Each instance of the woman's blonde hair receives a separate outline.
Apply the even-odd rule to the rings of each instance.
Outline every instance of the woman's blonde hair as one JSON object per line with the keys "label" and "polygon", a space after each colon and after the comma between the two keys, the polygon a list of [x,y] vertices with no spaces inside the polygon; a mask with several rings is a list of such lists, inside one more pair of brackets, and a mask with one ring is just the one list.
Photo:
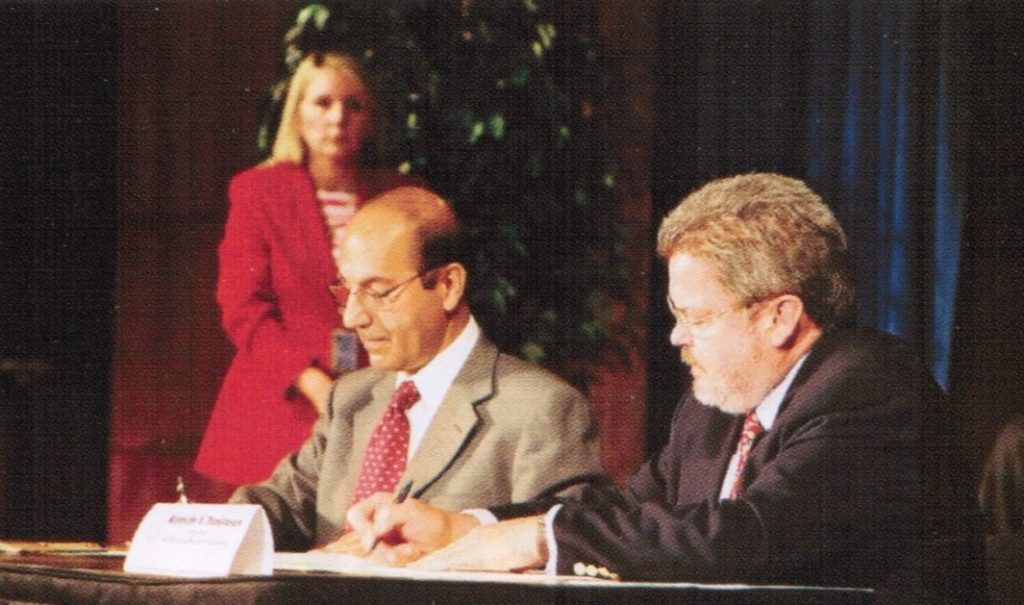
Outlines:
{"label": "woman's blonde hair", "polygon": [[316,52],[308,55],[300,62],[291,78],[280,121],[268,162],[290,162],[296,164],[302,164],[306,161],[307,149],[302,137],[299,121],[299,108],[311,80],[316,71],[320,69],[330,69],[352,73],[359,78],[370,93],[370,108],[373,134],[365,143],[360,155],[363,160],[375,153],[379,145],[377,133],[381,131],[378,121],[377,101],[365,73],[357,60],[349,55],[335,52]]}

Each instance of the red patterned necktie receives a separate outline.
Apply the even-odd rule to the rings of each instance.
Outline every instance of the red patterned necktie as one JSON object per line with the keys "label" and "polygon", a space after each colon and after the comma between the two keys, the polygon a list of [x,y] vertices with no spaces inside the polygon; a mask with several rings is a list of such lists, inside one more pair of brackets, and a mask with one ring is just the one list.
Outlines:
{"label": "red patterned necktie", "polygon": [[370,495],[379,491],[392,492],[405,469],[410,436],[410,427],[404,412],[420,400],[420,395],[412,381],[408,380],[401,383],[393,394],[386,410],[374,429],[366,450],[352,504],[356,504]]}
{"label": "red patterned necktie", "polygon": [[751,447],[756,437],[762,433],[764,429],[754,411],[750,411],[746,416],[736,451],[737,462],[733,482],[728,495],[728,499],[735,499],[743,492],[743,473]]}

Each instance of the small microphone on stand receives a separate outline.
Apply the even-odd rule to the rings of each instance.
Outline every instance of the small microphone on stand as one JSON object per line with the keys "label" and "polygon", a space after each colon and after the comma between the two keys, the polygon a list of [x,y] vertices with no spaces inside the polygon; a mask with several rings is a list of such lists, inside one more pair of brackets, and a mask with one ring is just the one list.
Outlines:
{"label": "small microphone on stand", "polygon": [[182,504],[187,504],[189,501],[186,492],[185,484],[183,480],[182,476],[178,476],[175,489],[178,495],[177,503]]}

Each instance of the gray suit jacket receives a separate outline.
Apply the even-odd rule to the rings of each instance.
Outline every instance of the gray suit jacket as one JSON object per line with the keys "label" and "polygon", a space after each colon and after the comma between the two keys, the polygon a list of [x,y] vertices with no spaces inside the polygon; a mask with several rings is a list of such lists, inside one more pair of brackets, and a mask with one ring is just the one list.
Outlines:
{"label": "gray suit jacket", "polygon": [[[579,392],[547,370],[499,352],[491,342],[482,336],[449,390],[398,484],[413,481],[412,495],[445,509],[481,508],[560,493],[602,476],[598,430],[587,401]],[[342,377],[334,387],[328,409],[315,425],[312,435],[299,450],[283,459],[266,482],[238,488],[230,502],[262,504],[268,515],[278,550],[303,550],[335,540],[344,531],[345,519],[371,432],[384,411],[396,383],[396,373],[367,368]]]}

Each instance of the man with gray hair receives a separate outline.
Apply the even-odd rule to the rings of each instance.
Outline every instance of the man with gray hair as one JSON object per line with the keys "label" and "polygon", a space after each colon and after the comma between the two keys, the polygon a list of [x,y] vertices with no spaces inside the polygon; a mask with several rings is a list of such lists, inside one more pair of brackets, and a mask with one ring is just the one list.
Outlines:
{"label": "man with gray hair", "polygon": [[368,542],[385,532],[397,531],[403,540],[378,547],[373,556],[388,561],[404,561],[431,552],[411,565],[424,568],[514,569],[546,566],[549,571],[627,579],[858,586],[875,588],[877,602],[974,602],[977,555],[971,493],[956,481],[962,477],[958,436],[945,396],[908,347],[890,335],[849,327],[854,297],[845,234],[825,202],[800,180],[773,174],[749,174],[713,181],[688,196],[662,221],[657,248],[668,269],[667,303],[676,321],[669,338],[692,373],[692,388],[675,411],[669,443],[621,487],[596,484],[571,497],[500,506],[487,511],[444,512],[415,500],[396,505],[377,495],[349,512],[349,521]]}

